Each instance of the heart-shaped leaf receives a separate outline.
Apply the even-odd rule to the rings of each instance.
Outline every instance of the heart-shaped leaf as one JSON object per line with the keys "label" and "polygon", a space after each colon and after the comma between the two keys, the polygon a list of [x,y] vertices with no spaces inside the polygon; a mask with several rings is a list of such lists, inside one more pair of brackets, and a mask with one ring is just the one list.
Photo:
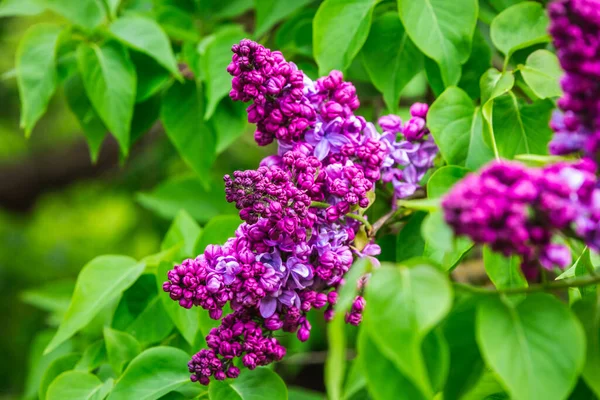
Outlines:
{"label": "heart-shaped leaf", "polygon": [[[585,338],[583,329],[576,318],[566,306],[556,298],[546,294],[533,294],[515,306],[496,298],[482,302],[479,307],[477,317],[477,340],[483,356],[487,363],[499,377],[510,394],[515,400],[563,400],[575,385],[585,360]],[[542,372],[543,379],[539,379]]]}

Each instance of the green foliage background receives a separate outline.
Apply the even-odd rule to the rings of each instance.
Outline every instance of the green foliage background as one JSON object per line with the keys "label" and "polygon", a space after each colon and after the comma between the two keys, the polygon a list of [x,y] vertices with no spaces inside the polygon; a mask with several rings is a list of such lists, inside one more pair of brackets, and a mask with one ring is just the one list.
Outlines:
{"label": "green foliage background", "polygon": [[[0,0],[0,187],[0,307],[3,318],[0,346],[0,398],[51,399],[175,399],[196,398],[227,399],[319,399],[366,399],[499,399],[588,399],[600,394],[599,315],[595,286],[564,292],[574,309],[547,294],[487,296],[461,294],[447,276],[460,262],[476,262],[499,291],[528,290],[516,261],[473,246],[467,238],[454,240],[438,209],[439,198],[458,180],[494,158],[519,159],[534,165],[548,164],[549,117],[561,92],[558,82],[561,72],[547,33],[546,1],[494,0],[77,0]],[[382,249],[383,268],[374,271],[366,293],[368,307],[360,330],[344,325],[342,311],[327,328],[319,315],[312,315],[313,334],[306,344],[284,337],[289,356],[272,371],[265,368],[242,374],[236,381],[214,382],[207,390],[189,382],[185,366],[191,354],[200,348],[212,323],[201,310],[185,311],[162,294],[158,286],[173,263],[202,251],[207,244],[223,242],[239,224],[235,209],[224,201],[221,177],[237,169],[252,169],[275,148],[257,148],[242,105],[229,101],[230,77],[225,70],[231,56],[230,46],[246,36],[281,51],[312,79],[338,68],[356,85],[362,105],[357,113],[372,121],[390,111],[405,118],[413,101],[431,103],[427,123],[440,149],[439,169],[427,177],[427,199],[403,203],[406,214],[399,227],[385,230],[376,238]],[[576,263],[561,279],[580,278],[597,267],[597,255],[572,242]],[[348,307],[354,295],[351,288],[341,288],[339,310]],[[371,266],[359,262],[352,268],[348,281],[356,279]],[[379,201],[369,211],[372,220],[384,213],[386,205]]]}

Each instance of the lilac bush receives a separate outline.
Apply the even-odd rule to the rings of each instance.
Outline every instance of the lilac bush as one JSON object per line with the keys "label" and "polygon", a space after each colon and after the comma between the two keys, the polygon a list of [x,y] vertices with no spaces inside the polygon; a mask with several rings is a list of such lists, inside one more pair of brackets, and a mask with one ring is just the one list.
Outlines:
{"label": "lilac bush", "polygon": [[[167,181],[138,197],[141,205],[173,221],[157,253],[137,260],[126,256],[100,256],[84,266],[74,286],[58,285],[23,294],[23,299],[53,313],[45,321],[56,332],[42,332],[32,345],[25,398],[60,399],[72,396],[120,399],[201,398],[228,400],[232,397],[281,400],[313,396],[283,383],[316,387],[322,370],[328,399],[423,400],[427,399],[508,398],[519,400],[560,400],[600,397],[598,344],[600,280],[600,192],[598,163],[600,148],[600,0],[503,1],[489,0],[417,1],[328,0],[292,1],[83,0],[77,12],[63,1],[0,2],[0,16],[42,13],[51,22],[31,25],[17,47],[15,69],[2,74],[1,85],[15,77],[22,105],[21,125],[28,136],[50,105],[52,94],[61,86],[95,159],[107,133],[115,137],[122,158],[164,141],[138,140],[150,126],[169,140]],[[10,290],[21,290],[21,281],[11,281]]]}

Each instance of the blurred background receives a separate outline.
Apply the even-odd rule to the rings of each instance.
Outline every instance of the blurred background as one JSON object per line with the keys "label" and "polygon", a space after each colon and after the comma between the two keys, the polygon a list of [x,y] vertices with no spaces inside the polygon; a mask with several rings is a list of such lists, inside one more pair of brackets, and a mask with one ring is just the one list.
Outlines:
{"label": "blurred background", "polygon": [[[215,215],[237,213],[224,199],[222,176],[235,170],[255,168],[263,157],[274,152],[274,148],[258,148],[253,139],[253,129],[245,122],[244,108],[235,106],[225,97],[216,112],[225,112],[225,129],[232,134],[229,142],[220,144],[216,161],[211,171],[212,185],[208,192],[180,157],[155,118],[143,129],[126,159],[120,158],[118,146],[112,135],[105,138],[96,162],[92,163],[87,143],[76,118],[70,110],[61,87],[28,140],[19,126],[20,104],[14,70],[17,45],[29,26],[42,22],[61,22],[62,18],[48,11],[36,16],[0,18],[0,186],[0,314],[2,318],[0,336],[0,399],[35,398],[41,374],[50,361],[41,358],[41,351],[50,338],[68,305],[77,274],[88,261],[100,254],[123,254],[139,259],[159,251],[161,241],[171,222],[180,209],[184,209],[202,225]],[[312,78],[317,78],[317,68],[312,57],[312,20],[320,1],[309,1],[305,7],[294,12],[285,22],[276,24],[262,38],[262,42],[281,50]],[[279,371],[289,383],[322,391],[322,372],[326,346],[321,318],[315,317],[313,333],[308,343],[292,342],[289,354],[310,350],[311,356],[287,357]],[[211,11],[192,21],[191,30],[213,30],[224,24],[238,23],[248,32],[254,32],[255,15],[250,1],[234,1],[238,6],[234,12],[225,10],[228,2],[210,2]],[[362,104],[359,114],[370,120],[384,112],[384,103],[357,56],[346,75],[357,87]],[[406,107],[416,100],[431,99],[424,72],[420,72],[402,92],[400,114],[407,113]],[[384,2],[378,12],[394,8],[394,2]],[[139,0],[122,1],[133,8]]]}

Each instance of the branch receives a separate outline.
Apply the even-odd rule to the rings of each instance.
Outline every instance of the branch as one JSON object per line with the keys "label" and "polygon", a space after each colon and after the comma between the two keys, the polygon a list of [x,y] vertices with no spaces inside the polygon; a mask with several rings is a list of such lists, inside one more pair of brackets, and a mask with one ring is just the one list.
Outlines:
{"label": "branch", "polygon": [[494,289],[489,289],[456,282],[453,282],[454,287],[459,290],[476,294],[489,295],[514,294],[518,294],[557,290],[570,288],[587,286],[600,283],[600,276],[587,276],[587,277],[569,280],[554,281],[549,283],[516,288]]}

